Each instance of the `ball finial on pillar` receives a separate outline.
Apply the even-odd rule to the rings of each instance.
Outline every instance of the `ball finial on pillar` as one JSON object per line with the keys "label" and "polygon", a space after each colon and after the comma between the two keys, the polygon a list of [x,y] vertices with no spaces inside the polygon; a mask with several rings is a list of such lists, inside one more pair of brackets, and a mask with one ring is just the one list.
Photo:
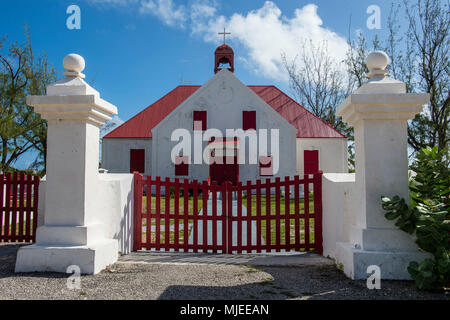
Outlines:
{"label": "ball finial on pillar", "polygon": [[77,54],[73,53],[66,55],[63,61],[63,66],[66,71],[62,74],[66,76],[67,77],[76,77],[83,78],[86,76],[81,72],[84,70],[85,66],[85,61],[83,57]]}
{"label": "ball finial on pillar", "polygon": [[371,78],[375,76],[385,76],[390,72],[387,70],[385,70],[389,62],[389,58],[387,54],[385,52],[381,51],[373,51],[367,56],[366,60],[366,64],[368,68],[370,71],[367,75],[368,78]]}

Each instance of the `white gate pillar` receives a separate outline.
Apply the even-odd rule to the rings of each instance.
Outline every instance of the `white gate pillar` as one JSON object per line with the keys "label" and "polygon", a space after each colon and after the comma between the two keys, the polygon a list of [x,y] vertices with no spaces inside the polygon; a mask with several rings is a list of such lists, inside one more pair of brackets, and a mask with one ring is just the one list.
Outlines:
{"label": "white gate pillar", "polygon": [[413,237],[395,227],[393,222],[386,219],[381,204],[381,196],[391,196],[398,195],[408,200],[407,121],[422,111],[422,106],[429,101],[429,94],[407,93],[405,83],[389,78],[385,69],[389,59],[385,52],[375,51],[368,56],[366,62],[370,71],[367,82],[345,100],[337,109],[337,114],[354,129],[355,138],[356,182],[355,213],[356,219],[350,227],[349,243],[337,243],[336,260],[344,265],[344,272],[353,279],[360,279],[369,277],[366,272],[369,265],[378,265],[381,270],[381,277],[385,279],[409,279],[407,268],[410,261],[422,259],[423,255],[418,250]]}
{"label": "white gate pillar", "polygon": [[69,265],[78,265],[83,273],[96,273],[118,259],[118,240],[105,238],[101,217],[98,212],[98,200],[99,176],[98,172],[99,156],[99,128],[117,112],[117,108],[101,98],[98,92],[87,84],[83,79],[84,59],[75,53],[64,57],[65,78],[47,87],[47,94],[43,96],[27,96],[27,103],[48,122],[47,143],[47,175],[45,195],[45,212],[44,225],[37,229],[36,244],[21,248],[18,253],[15,272],[49,271],[64,272]]}

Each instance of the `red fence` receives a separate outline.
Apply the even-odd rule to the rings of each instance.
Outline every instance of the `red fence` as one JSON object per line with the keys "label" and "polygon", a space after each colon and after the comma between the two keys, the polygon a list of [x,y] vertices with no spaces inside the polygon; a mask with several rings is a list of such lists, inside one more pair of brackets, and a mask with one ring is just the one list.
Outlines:
{"label": "red fence", "polygon": [[15,172],[14,174],[9,173],[0,175],[0,242],[35,242],[35,232],[37,225],[38,191],[39,183],[39,177]]}
{"label": "red fence", "polygon": [[291,179],[287,176],[282,182],[279,177],[274,180],[266,179],[252,184],[249,180],[244,186],[240,181],[234,187],[229,181],[220,186],[215,182],[183,181],[148,177],[145,178],[135,172],[135,209],[134,250],[159,250],[170,251],[228,253],[284,251],[314,251],[322,253],[322,172],[312,175],[307,175],[300,179],[298,175]]}

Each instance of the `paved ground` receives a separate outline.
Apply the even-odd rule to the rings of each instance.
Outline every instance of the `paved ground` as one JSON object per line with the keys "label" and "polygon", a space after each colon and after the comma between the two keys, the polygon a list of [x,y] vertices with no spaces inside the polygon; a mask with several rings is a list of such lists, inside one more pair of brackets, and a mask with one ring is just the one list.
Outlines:
{"label": "paved ground", "polygon": [[368,290],[364,281],[352,281],[347,278],[337,269],[330,260],[314,255],[287,255],[282,257],[271,255],[247,255],[232,256],[228,255],[170,254],[139,253],[122,257],[111,269],[94,276],[81,276],[81,289],[67,289],[67,274],[45,273],[17,274],[13,272],[18,245],[0,245],[0,299],[449,299],[443,294],[422,293],[415,291],[412,281],[382,281],[380,290]]}

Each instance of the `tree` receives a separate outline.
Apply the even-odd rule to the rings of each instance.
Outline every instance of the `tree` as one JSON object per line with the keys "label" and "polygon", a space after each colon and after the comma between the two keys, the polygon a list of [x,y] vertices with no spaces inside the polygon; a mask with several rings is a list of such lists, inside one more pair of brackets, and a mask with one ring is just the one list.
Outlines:
{"label": "tree", "polygon": [[31,39],[28,27],[25,25],[25,34],[26,40],[24,44],[11,43],[8,49],[4,49],[4,43],[7,39],[6,35],[0,42],[0,156],[0,171],[4,172],[21,156],[34,149],[38,151],[38,158],[42,157],[45,161],[46,145],[46,122],[34,112],[32,107],[26,105],[26,96],[33,94],[44,94],[46,85],[54,81],[56,72],[49,63],[45,55],[35,58],[32,48]]}
{"label": "tree", "polygon": [[288,74],[290,86],[297,100],[310,111],[317,116],[331,125],[336,129],[347,136],[349,141],[348,150],[349,156],[348,158],[350,170],[354,168],[354,143],[353,128],[349,127],[343,122],[341,117],[336,116],[336,107],[354,90],[356,81],[354,77],[349,75],[340,67],[339,63],[329,52],[327,43],[323,42],[315,45],[311,39],[308,43],[304,42],[301,47],[300,55],[289,61],[283,53],[282,58],[283,64]]}
{"label": "tree", "polygon": [[[406,83],[407,92],[426,92],[430,94],[430,102],[422,113],[418,114],[408,125],[408,142],[415,152],[428,146],[432,147],[437,146],[439,150],[445,149],[449,142],[448,124],[450,119],[449,96],[449,32],[450,16],[448,3],[437,0],[417,0],[414,4],[407,0],[400,4],[392,4],[387,21],[388,37],[382,41],[374,40],[374,49],[380,48],[388,54],[391,60],[388,67],[392,77]],[[365,65],[364,60],[368,53],[364,35],[360,32],[357,42],[349,41],[350,47],[350,53],[347,58],[350,74],[360,86],[364,80],[364,74],[368,71]],[[402,28],[398,18],[401,12],[405,14],[408,24],[406,28]]]}

